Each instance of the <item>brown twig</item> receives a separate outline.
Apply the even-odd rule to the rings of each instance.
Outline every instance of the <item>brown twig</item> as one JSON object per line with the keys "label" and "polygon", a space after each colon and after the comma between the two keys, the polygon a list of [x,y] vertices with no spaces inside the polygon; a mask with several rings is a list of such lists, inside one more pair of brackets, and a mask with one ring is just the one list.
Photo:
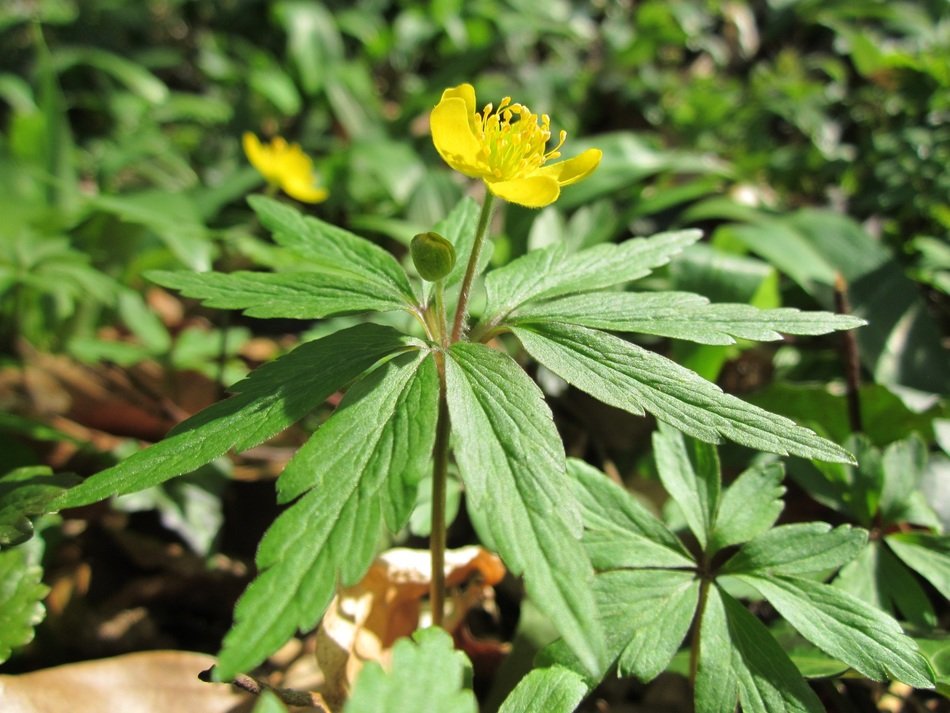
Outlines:
{"label": "brown twig", "polygon": [[[332,713],[323,697],[320,693],[273,687],[247,674],[239,674],[231,681],[231,685],[254,695],[261,695],[265,690],[269,690],[287,705],[301,707],[313,707],[324,713]],[[206,682],[213,682],[213,667],[201,672],[198,676],[199,680]]]}

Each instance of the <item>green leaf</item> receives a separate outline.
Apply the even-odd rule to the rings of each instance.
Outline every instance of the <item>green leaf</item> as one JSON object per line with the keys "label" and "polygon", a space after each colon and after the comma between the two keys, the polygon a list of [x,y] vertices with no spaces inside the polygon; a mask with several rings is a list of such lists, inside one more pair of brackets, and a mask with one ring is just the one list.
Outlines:
{"label": "green leaf", "polygon": [[[444,280],[444,286],[448,287],[461,281],[467,268],[467,261],[466,256],[470,255],[474,241],[480,207],[476,201],[470,197],[466,197],[459,202],[446,217],[432,228],[433,231],[443,236],[453,244],[457,256],[462,256],[457,260],[453,269]],[[485,250],[483,254],[490,258],[490,250]],[[483,269],[485,264],[480,265]]]}
{"label": "green leaf", "polygon": [[714,446],[691,439],[687,442],[679,431],[661,424],[660,429],[653,434],[654,455],[659,476],[665,488],[682,511],[687,523],[701,545],[705,549],[716,519],[719,503],[721,481],[718,455]]}
{"label": "green leaf", "polygon": [[608,652],[615,658],[619,652],[618,674],[622,676],[632,675],[644,682],[648,682],[664,671],[686,636],[693,619],[698,599],[699,582],[694,572],[646,569],[641,570],[621,569],[598,574],[595,580],[595,589],[602,625],[607,637]]}
{"label": "green leaf", "polygon": [[261,318],[314,319],[363,312],[408,309],[410,305],[402,297],[381,293],[378,283],[351,272],[332,269],[316,272],[290,272],[270,273],[262,272],[204,273],[149,271],[145,276],[160,285],[178,290],[185,296],[199,299],[208,307],[242,310],[247,316]]}
{"label": "green leaf", "polygon": [[883,481],[878,508],[879,514],[884,521],[890,523],[908,521],[913,514],[914,506],[912,495],[919,490],[920,482],[928,460],[927,446],[919,436],[915,434],[907,438],[890,444],[884,451],[881,458],[882,477]]}
{"label": "green leaf", "polygon": [[901,560],[931,583],[945,599],[950,599],[950,538],[945,535],[935,535],[916,532],[910,533],[895,533],[884,538],[888,545]]}
{"label": "green leaf", "polygon": [[50,503],[65,490],[79,481],[78,477],[70,474],[53,474],[49,468],[44,466],[26,466],[14,470],[0,477],[0,547],[14,546],[23,542],[33,536],[33,526],[29,518],[51,511]]}
{"label": "green leaf", "polygon": [[547,668],[534,669],[519,682],[500,707],[497,713],[573,713],[588,691],[587,684],[580,675],[564,667],[555,665]]}
{"label": "green leaf", "polygon": [[116,194],[105,193],[84,198],[91,208],[113,214],[123,221],[143,226],[157,235],[183,264],[196,271],[205,271],[211,268],[212,248],[209,230],[205,225],[194,201],[185,192],[176,193],[155,189],[147,189],[132,193]]}
{"label": "green leaf", "polygon": [[841,569],[832,585],[886,612],[893,613],[899,611],[904,619],[917,626],[933,628],[937,626],[937,618],[932,605],[924,589],[905,564],[898,559],[881,541],[872,541],[864,548],[856,559]]}
{"label": "green leaf", "polygon": [[781,498],[786,491],[782,483],[784,470],[781,463],[772,463],[753,467],[741,473],[725,491],[721,499],[715,525],[710,538],[710,555],[728,546],[742,543],[761,535],[773,526],[782,511],[784,504]]}
{"label": "green leaf", "polygon": [[841,462],[852,462],[850,454],[839,446],[784,418],[750,405],[738,398],[724,393],[714,384],[661,356],[606,333],[561,323],[518,325],[513,330],[529,353],[541,363],[570,383],[604,402],[637,415],[649,411],[659,419],[702,441],[716,444],[723,436],[754,449]]}
{"label": "green leaf", "polygon": [[595,568],[600,570],[630,567],[656,567],[687,568],[695,566],[695,562],[677,537],[665,524],[652,514],[628,492],[610,480],[604,473],[578,459],[569,459],[567,470],[575,485],[575,494],[581,506],[585,530],[583,542]]}
{"label": "green leaf", "polygon": [[825,584],[790,576],[748,574],[737,577],[758,590],[780,614],[806,638],[826,653],[848,664],[866,677],[876,680],[895,679],[918,688],[932,688],[934,684],[933,672],[912,639],[904,635],[899,624],[885,613],[840,590]]}
{"label": "green leaf", "polygon": [[822,713],[824,708],[815,694],[788,657],[763,624],[735,600],[717,586],[711,586],[701,622],[700,651],[695,692],[695,713],[735,713],[737,701],[741,702],[743,713]]}
{"label": "green leaf", "polygon": [[671,257],[700,238],[702,234],[694,229],[660,234],[647,238],[634,238],[618,244],[602,244],[570,255],[563,243],[531,252],[488,274],[485,283],[488,301],[485,312],[496,325],[517,307],[531,300],[547,299],[564,295],[597,291],[644,277],[654,268],[668,263]]}
{"label": "green leaf", "polygon": [[416,481],[431,458],[437,408],[438,380],[433,360],[425,353],[412,353],[394,359],[354,385],[338,409],[290,461],[279,483],[281,498],[284,502],[309,489],[306,495],[280,515],[262,539],[256,558],[259,574],[240,599],[235,610],[235,625],[226,637],[219,659],[219,675],[227,679],[253,666],[284,644],[297,629],[311,629],[325,610],[339,583],[349,587],[365,574],[374,557],[384,516],[392,530],[402,527],[410,514]]}
{"label": "green leaf", "polygon": [[62,73],[75,65],[88,65],[106,73],[123,84],[132,92],[147,100],[151,104],[162,104],[169,95],[168,87],[157,77],[146,69],[142,64],[103,49],[90,46],[82,47],[58,48],[54,56],[57,73]]}
{"label": "green leaf", "polygon": [[548,616],[588,670],[596,671],[603,656],[603,637],[596,620],[594,599],[590,587],[594,571],[579,541],[582,525],[578,505],[570,496],[573,491],[565,472],[563,446],[540,390],[510,357],[479,344],[455,343],[446,362],[447,396],[455,444],[455,456],[469,499],[469,507],[490,514],[483,521],[490,530],[484,534],[487,541],[495,545],[511,571],[524,574],[527,591],[534,603]]}
{"label": "green leaf", "polygon": [[439,628],[419,630],[409,639],[401,639],[393,646],[391,671],[388,675],[378,663],[370,662],[365,665],[357,678],[353,691],[344,709],[344,713],[403,713],[407,711],[437,711],[441,713],[477,713],[478,707],[473,693],[466,686],[471,677],[470,664],[464,653],[455,650],[450,636]]}
{"label": "green leaf", "polygon": [[261,443],[288,427],[320,404],[329,396],[389,354],[407,348],[410,340],[394,329],[373,324],[362,324],[301,345],[286,355],[257,369],[247,378],[234,386],[235,395],[204,410],[178,425],[166,439],[89,478],[57,499],[52,506],[59,509],[96,502],[109,496],[137,491],[194,470],[232,449],[242,451]]}
{"label": "green leaf", "polygon": [[304,267],[309,270],[319,271],[348,272],[375,285],[382,296],[415,304],[416,298],[405,272],[393,256],[385,250],[369,241],[343,229],[310,216],[305,216],[294,208],[264,196],[249,196],[248,201],[263,225],[272,231],[275,241],[309,261]]}
{"label": "green leaf", "polygon": [[866,323],[855,317],[824,312],[802,312],[794,308],[784,308],[761,310],[746,304],[709,304],[705,298],[687,293],[622,293],[572,295],[548,302],[527,304],[516,312],[515,318],[530,321],[558,321],[611,331],[641,333],[687,340],[704,344],[725,345],[734,344],[737,339],[773,341],[782,339],[782,333],[802,335],[816,335],[858,327]]}
{"label": "green leaf", "polygon": [[25,549],[21,547],[0,551],[0,664],[8,659],[13,649],[24,645],[32,641],[34,634],[34,627],[44,618],[45,612],[42,601],[49,590],[42,582],[42,569],[31,562]]}
{"label": "green leaf", "polygon": [[724,574],[755,573],[768,574],[795,574],[826,571],[838,568],[855,557],[867,542],[868,532],[845,524],[833,529],[830,524],[819,522],[784,525],[769,530],[744,544],[738,552],[725,563],[720,571]]}

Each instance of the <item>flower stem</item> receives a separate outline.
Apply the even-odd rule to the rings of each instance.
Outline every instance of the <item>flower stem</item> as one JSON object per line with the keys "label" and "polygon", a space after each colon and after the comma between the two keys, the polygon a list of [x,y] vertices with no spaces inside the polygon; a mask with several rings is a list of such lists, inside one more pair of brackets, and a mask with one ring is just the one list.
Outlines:
{"label": "flower stem", "polygon": [[698,670],[702,621],[709,594],[710,579],[704,575],[701,581],[700,586],[697,609],[693,631],[690,650],[689,673],[689,679],[690,687],[695,694],[696,681]]}
{"label": "flower stem", "polygon": [[445,363],[445,352],[435,352],[440,381],[438,413],[434,449],[434,463],[432,481],[432,500],[430,546],[431,567],[430,598],[433,626],[442,626],[444,615],[445,587],[445,574],[444,569],[446,542],[446,531],[445,510],[450,428],[446,394]]}
{"label": "flower stem", "polygon": [[444,302],[444,280],[437,280],[434,285],[434,303],[436,315],[436,321],[439,326],[438,333],[439,341],[443,349],[449,348],[448,334],[445,305]]}
{"label": "flower stem", "polygon": [[494,196],[488,191],[481,208],[474,241],[464,277],[462,282],[452,330],[450,343],[454,343],[460,340],[463,328],[468,315],[468,308],[471,287],[476,273],[481,252],[488,229],[494,201]]}

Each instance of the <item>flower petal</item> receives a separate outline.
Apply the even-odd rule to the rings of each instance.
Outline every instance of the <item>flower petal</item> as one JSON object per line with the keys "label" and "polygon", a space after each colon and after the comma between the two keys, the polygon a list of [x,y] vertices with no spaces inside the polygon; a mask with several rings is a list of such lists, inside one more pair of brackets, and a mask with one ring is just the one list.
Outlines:
{"label": "flower petal", "polygon": [[467,99],[456,96],[451,96],[442,100],[430,113],[430,126],[433,142],[438,152],[450,167],[470,177],[479,177],[484,174],[479,168],[477,157],[480,148],[480,144],[472,128],[474,113],[468,109]]}
{"label": "flower petal", "polygon": [[242,145],[245,153],[250,163],[268,180],[272,180],[273,176],[273,170],[271,158],[269,150],[264,147],[256,135],[250,132],[245,132],[242,137]]}
{"label": "flower petal", "polygon": [[574,157],[560,162],[543,166],[536,171],[536,173],[552,177],[562,186],[569,185],[581,180],[586,177],[598,167],[602,157],[602,151],[598,149],[589,149]]}
{"label": "flower petal", "polygon": [[476,111],[476,100],[474,87],[470,84],[464,83],[444,90],[441,100],[452,98],[461,98],[465,103],[468,114],[474,115]]}
{"label": "flower petal", "polygon": [[509,202],[532,208],[540,208],[551,204],[559,197],[560,187],[556,178],[536,172],[530,176],[506,181],[490,182],[486,181],[487,188],[495,195]]}
{"label": "flower petal", "polygon": [[302,176],[284,177],[281,183],[281,187],[286,194],[299,201],[309,203],[318,203],[327,199],[328,191],[315,185],[312,180],[307,181],[306,176]]}

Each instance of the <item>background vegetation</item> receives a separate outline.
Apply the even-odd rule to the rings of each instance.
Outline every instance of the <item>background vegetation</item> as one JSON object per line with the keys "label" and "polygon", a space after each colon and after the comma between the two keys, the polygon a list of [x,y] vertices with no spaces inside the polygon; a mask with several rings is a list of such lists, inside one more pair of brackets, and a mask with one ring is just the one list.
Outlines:
{"label": "background vegetation", "polygon": [[[7,600],[43,623],[0,632],[6,674],[142,649],[218,650],[262,531],[277,514],[272,482],[291,451],[328,413],[332,404],[280,440],[155,489],[80,510],[40,516],[57,491],[123,457],[215,399],[248,370],[300,342],[351,323],[259,320],[200,307],[153,286],[142,274],[151,269],[282,269],[286,266],[244,199],[264,184],[240,151],[243,131],[298,141],[313,158],[330,199],[308,210],[406,257],[409,238],[444,218],[472,186],[444,166],[430,143],[426,118],[445,87],[471,81],[485,102],[512,95],[568,131],[571,152],[593,145],[605,151],[599,171],[541,212],[507,206],[491,260],[500,266],[531,249],[562,241],[577,248],[673,228],[700,227],[707,237],[649,280],[652,287],[700,292],[716,301],[852,311],[870,322],[855,333],[859,366],[850,370],[840,335],[715,346],[643,342],[748,400],[802,423],[858,453],[862,468],[824,468],[792,458],[782,522],[852,523],[872,530],[872,543],[838,583],[907,621],[946,660],[948,543],[940,533],[950,522],[947,338],[950,283],[950,14],[945,3],[830,0],[585,2],[520,0],[331,2],[16,0],[0,5],[0,470],[0,498],[27,493],[33,506],[0,499],[0,572],[12,572]],[[651,423],[596,404],[542,368],[537,371],[569,453],[607,471],[683,531],[683,515],[667,504],[651,459]],[[474,636],[514,644],[501,674],[481,674],[475,689],[487,706],[502,699],[551,631],[524,607],[515,581],[499,584],[497,616],[472,615]],[[624,679],[594,693],[589,704],[650,706],[686,686],[671,673],[646,687]],[[834,710],[874,710],[888,699],[884,684],[817,682],[824,703]],[[883,538],[899,531],[933,538],[931,560],[918,568],[901,565]],[[750,451],[729,444],[719,450],[725,482],[749,464]],[[474,541],[463,513],[449,534],[453,546]],[[422,543],[423,515],[399,543]],[[938,694],[918,693],[907,706],[937,706]],[[850,372],[863,382],[849,402],[845,380]]]}

